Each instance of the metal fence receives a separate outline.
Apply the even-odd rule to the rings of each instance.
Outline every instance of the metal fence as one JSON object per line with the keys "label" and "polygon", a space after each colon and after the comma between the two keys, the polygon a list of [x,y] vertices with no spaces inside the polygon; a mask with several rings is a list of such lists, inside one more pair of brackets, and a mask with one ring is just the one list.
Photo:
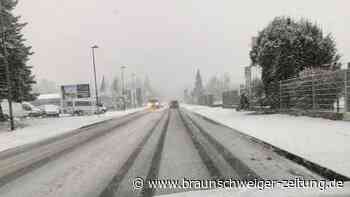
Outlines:
{"label": "metal fence", "polygon": [[340,70],[336,71],[325,71],[308,74],[303,76],[286,80],[280,81],[279,87],[280,107],[282,109],[295,109],[308,110],[323,111],[342,112],[346,112],[349,101],[349,91],[350,79],[349,70]]}

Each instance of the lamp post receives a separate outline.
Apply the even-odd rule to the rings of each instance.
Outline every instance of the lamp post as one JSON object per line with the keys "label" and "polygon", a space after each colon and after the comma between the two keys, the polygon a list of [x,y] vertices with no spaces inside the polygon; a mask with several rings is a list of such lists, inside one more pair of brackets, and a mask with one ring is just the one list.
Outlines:
{"label": "lamp post", "polygon": [[132,84],[132,103],[134,108],[136,108],[136,74],[134,73],[132,73],[132,80],[131,78],[132,82],[131,82]]}
{"label": "lamp post", "polygon": [[126,106],[125,91],[124,76],[124,71],[126,68],[126,66],[121,66],[121,77],[122,85],[121,83],[122,87],[122,91],[123,105],[123,110],[126,110]]}
{"label": "lamp post", "polygon": [[92,57],[93,65],[94,79],[96,99],[96,104],[98,110],[99,99],[98,96],[97,78],[96,75],[96,71],[95,56],[95,49],[100,48],[96,45],[94,45],[91,47],[92,51]]}

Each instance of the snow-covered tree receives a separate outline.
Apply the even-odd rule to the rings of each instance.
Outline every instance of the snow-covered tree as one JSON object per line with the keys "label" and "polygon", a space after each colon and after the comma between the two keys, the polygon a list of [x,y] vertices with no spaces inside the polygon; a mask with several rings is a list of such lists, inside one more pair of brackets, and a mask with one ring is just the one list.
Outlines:
{"label": "snow-covered tree", "polygon": [[206,85],[206,92],[215,96],[216,99],[219,98],[222,93],[221,84],[218,78],[216,77],[218,76],[212,76],[209,80]]}
{"label": "snow-covered tree", "polygon": [[202,78],[199,70],[197,70],[196,74],[194,87],[193,91],[193,95],[196,102],[198,105],[200,97],[204,94],[204,90],[203,85]]}
{"label": "snow-covered tree", "polygon": [[118,77],[114,77],[113,81],[111,85],[111,91],[113,96],[115,97],[121,95],[121,85],[120,81]]}
{"label": "snow-covered tree", "polygon": [[[31,48],[32,47],[28,46],[24,37],[21,32],[26,23],[20,23],[20,16],[15,16],[12,12],[17,4],[18,0],[0,0],[0,12],[1,17],[0,24],[1,28],[0,37],[1,44],[0,57],[0,82],[1,86],[0,91],[0,101],[7,98],[8,92],[6,87],[7,83],[6,77],[5,58],[8,62],[9,70],[10,75],[12,100],[16,102],[27,101],[35,99],[35,95],[32,91],[32,86],[35,82],[34,77],[32,73],[32,67],[28,65],[29,56],[32,55]],[[2,120],[3,114],[2,109],[0,105],[0,117]],[[5,48],[7,52],[5,55]]]}
{"label": "snow-covered tree", "polygon": [[256,102],[261,106],[265,105],[265,96],[264,85],[261,79],[257,78],[254,78],[251,83],[251,95],[255,103]]}
{"label": "snow-covered tree", "polygon": [[206,92],[213,95],[215,100],[221,100],[223,92],[231,90],[232,86],[231,85],[231,79],[228,73],[224,73],[222,76],[218,77],[216,75],[211,77],[210,78],[205,87]]}
{"label": "snow-covered tree", "polygon": [[312,23],[306,19],[302,19],[297,21],[289,17],[277,17],[262,30],[262,31],[258,33],[257,39],[250,52],[250,57],[252,61],[253,65],[259,65],[262,69],[262,78],[267,96],[271,105],[276,107],[279,103],[278,86],[278,81],[297,76],[302,71],[307,68],[312,68],[319,67],[326,64],[330,64],[334,65],[338,63],[340,57],[337,51],[335,42],[333,38],[330,34],[324,35],[322,29],[316,24]]}
{"label": "snow-covered tree", "polygon": [[106,90],[107,92],[107,87],[108,85],[106,80],[104,76],[102,78],[100,89],[101,94],[106,94],[107,93]]}
{"label": "snow-covered tree", "polygon": [[190,98],[190,96],[187,88],[186,90],[185,88],[184,92],[183,99],[185,103],[191,103]]}

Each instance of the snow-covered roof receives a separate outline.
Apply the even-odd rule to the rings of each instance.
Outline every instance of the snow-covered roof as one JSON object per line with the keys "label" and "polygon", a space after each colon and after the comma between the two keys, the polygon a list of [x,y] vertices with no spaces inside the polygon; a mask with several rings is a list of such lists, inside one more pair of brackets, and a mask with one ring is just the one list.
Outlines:
{"label": "snow-covered roof", "polygon": [[58,93],[54,93],[52,94],[42,94],[37,97],[38,100],[43,99],[60,99],[61,97],[62,96]]}

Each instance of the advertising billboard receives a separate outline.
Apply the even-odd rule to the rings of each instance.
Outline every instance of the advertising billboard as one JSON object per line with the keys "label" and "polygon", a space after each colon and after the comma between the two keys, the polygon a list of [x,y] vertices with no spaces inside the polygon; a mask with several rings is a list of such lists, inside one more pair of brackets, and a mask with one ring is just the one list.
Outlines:
{"label": "advertising billboard", "polygon": [[89,84],[78,84],[74,85],[67,85],[61,86],[61,88],[62,96],[64,100],[71,99],[85,98],[89,98],[91,97],[90,88]]}

